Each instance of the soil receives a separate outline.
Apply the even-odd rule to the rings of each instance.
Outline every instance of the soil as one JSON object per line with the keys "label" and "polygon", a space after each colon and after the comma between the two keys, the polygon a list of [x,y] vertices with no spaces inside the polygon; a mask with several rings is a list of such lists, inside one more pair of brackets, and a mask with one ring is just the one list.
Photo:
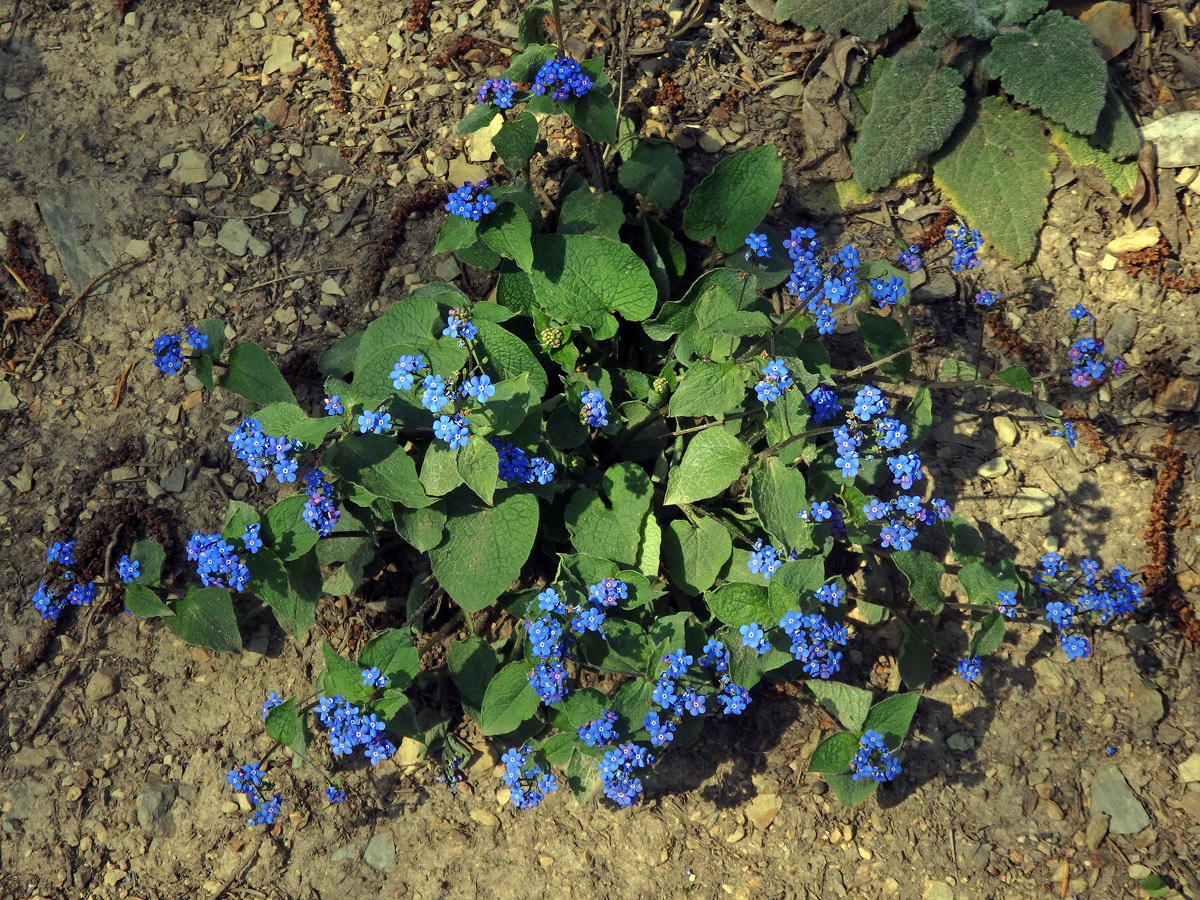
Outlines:
{"label": "soil", "polygon": [[[459,737],[473,749],[466,783],[453,794],[406,743],[392,763],[347,773],[351,802],[327,808],[315,772],[272,762],[286,813],[268,834],[248,828],[223,779],[228,769],[269,749],[257,713],[266,691],[307,694],[326,639],[339,648],[387,602],[325,604],[319,627],[295,642],[264,621],[250,625],[240,659],[184,645],[158,624],[99,607],[45,627],[29,604],[49,543],[74,537],[99,575],[116,528],[117,546],[147,532],[178,548],[193,529],[218,526],[230,496],[265,502],[270,494],[230,472],[224,436],[241,414],[232,396],[154,372],[148,349],[155,335],[203,317],[223,317],[230,337],[264,345],[298,384],[301,403],[316,403],[313,357],[418,284],[447,279],[485,297],[488,280],[431,251],[442,213],[414,212],[375,292],[368,274],[394,206],[422,189],[475,176],[453,127],[482,77],[501,71],[515,43],[515,10],[508,0],[387,5],[351,0],[329,4],[331,32],[349,87],[349,113],[339,113],[300,3],[264,0],[256,4],[21,0],[0,17],[0,217],[20,223],[11,269],[45,276],[45,297],[2,275],[4,381],[0,381],[0,563],[8,589],[0,603],[0,898],[28,898],[430,898],[590,897],[887,898],[1139,897],[1138,879],[1157,871],[1186,897],[1200,892],[1200,780],[1200,673],[1196,652],[1163,600],[1120,628],[1098,635],[1092,659],[1067,664],[1046,633],[1014,628],[974,688],[941,664],[918,712],[899,778],[857,809],[844,809],[805,768],[809,753],[834,723],[794,691],[762,687],[745,721],[714,723],[698,746],[669,755],[648,781],[646,801],[623,813],[558,792],[536,813],[516,813],[498,801],[497,747],[464,724]],[[1049,548],[1137,568],[1150,564],[1145,536],[1164,443],[1182,452],[1186,466],[1167,513],[1166,600],[1186,611],[1200,588],[1195,392],[1200,369],[1200,295],[1164,286],[1158,268],[1135,274],[1104,265],[1106,243],[1127,230],[1126,208],[1094,176],[1061,166],[1035,265],[1017,268],[988,257],[977,279],[1007,294],[1003,320],[1052,360],[1065,357],[1069,307],[1084,301],[1133,374],[1116,388],[1054,395],[1073,415],[1096,424],[1071,451],[1032,410],[974,388],[938,389],[929,459],[933,489],[982,526],[993,553],[1027,566]],[[694,181],[732,148],[774,142],[785,158],[785,193],[772,218],[787,226],[808,217],[795,198],[811,181],[848,174],[835,113],[844,100],[826,65],[831,41],[761,19],[757,3],[597,5],[590,18],[566,5],[574,55],[628,50],[622,86],[637,121],[677,140]],[[819,225],[885,252],[922,234],[942,204],[925,184]],[[973,358],[980,318],[936,276],[917,291],[911,312],[934,344],[917,369],[933,378],[943,357]],[[1169,59],[1156,77],[1134,48],[1118,65],[1142,116],[1200,106],[1196,91]],[[1174,238],[1167,273],[1191,273],[1200,251],[1186,222],[1196,195],[1165,177],[1152,219]],[[1093,805],[1092,778],[1116,765],[1150,824],[1120,835]],[[896,661],[882,649],[849,653],[848,681],[883,686],[896,680]],[[1054,506],[1032,516],[1016,500],[1019,488],[1042,489]],[[113,261],[137,258],[74,305],[72,300]],[[941,629],[943,659],[962,655],[966,633]],[[1190,52],[1164,27],[1152,46]],[[986,361],[1022,362],[987,339]],[[558,161],[534,177],[563,174]]]}

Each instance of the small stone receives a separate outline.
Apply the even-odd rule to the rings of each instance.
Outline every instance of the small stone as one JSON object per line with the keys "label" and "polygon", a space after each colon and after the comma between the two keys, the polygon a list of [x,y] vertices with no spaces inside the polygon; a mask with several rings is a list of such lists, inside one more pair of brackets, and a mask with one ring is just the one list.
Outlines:
{"label": "small stone", "polygon": [[181,184],[203,184],[213,175],[211,165],[207,157],[198,151],[190,149],[180,153],[175,164],[169,175],[171,180]]}
{"label": "small stone", "polygon": [[105,870],[103,877],[103,881],[104,885],[111,888],[117,885],[127,877],[127,873],[119,868],[114,866]]}
{"label": "small stone", "polygon": [[140,239],[132,239],[126,245],[125,250],[125,254],[131,258],[136,259],[148,259],[151,254],[151,247],[148,241]]}
{"label": "small stone", "polygon": [[184,489],[188,467],[184,464],[178,464],[170,470],[166,477],[161,480],[161,485],[164,490],[170,493],[179,493]]}
{"label": "small stone", "polygon": [[1140,881],[1150,876],[1153,870],[1142,864],[1134,863],[1129,866],[1128,873],[1131,879]]}
{"label": "small stone", "polygon": [[1132,345],[1138,329],[1138,320],[1136,315],[1128,310],[1121,310],[1116,315],[1104,338],[1106,350],[1113,354],[1120,355],[1128,352]]}
{"label": "small stone", "polygon": [[1139,678],[1134,678],[1131,688],[1133,705],[1140,719],[1147,724],[1157,724],[1165,715],[1163,696],[1151,685]]}
{"label": "small stone", "polygon": [[488,172],[484,167],[468,163],[464,158],[457,156],[449,162],[448,171],[448,179],[452,186],[460,186],[466,182],[477,182],[488,178]]}
{"label": "small stone", "polygon": [[437,99],[446,96],[450,93],[451,89],[449,85],[444,83],[434,83],[428,84],[421,88],[421,96],[427,99]]}
{"label": "small stone", "polygon": [[261,158],[257,158],[251,162],[251,171],[258,175],[266,175],[270,168],[270,163],[267,159]]}
{"label": "small stone", "polygon": [[[329,145],[318,144],[311,146],[302,163],[304,171],[311,177],[324,177],[330,174],[351,175],[352,171],[348,161],[341,154],[338,149]],[[486,173],[479,178],[474,180],[479,180],[486,177]]]}
{"label": "small stone", "polygon": [[435,273],[440,281],[449,282],[458,277],[461,273],[461,269],[456,260],[451,256],[447,256],[446,258],[438,262],[435,267]]}
{"label": "small stone", "polygon": [[770,793],[758,794],[747,806],[746,813],[749,820],[760,830],[765,830],[777,816],[781,808],[781,801],[778,794]]}
{"label": "small stone", "polygon": [[1008,462],[1004,457],[998,456],[984,463],[976,470],[978,475],[983,478],[992,479],[999,478],[1008,472]]}
{"label": "small stone", "polygon": [[252,11],[248,17],[248,23],[251,28],[256,29],[261,29],[265,27],[265,20],[262,14],[256,11]]}
{"label": "small stone", "polygon": [[1154,404],[1156,410],[1161,410],[1165,412],[1190,412],[1195,408],[1200,397],[1200,383],[1197,379],[1180,376],[1168,383],[1155,399]]}
{"label": "small stone", "polygon": [[552,867],[555,861],[553,857],[545,854],[539,854],[537,858],[540,866],[547,868]]}
{"label": "small stone", "polygon": [[223,814],[232,815],[238,812],[239,808],[238,804],[236,802],[227,800],[222,802],[220,805],[220,809]]}
{"label": "small stone", "polygon": [[268,213],[273,211],[280,201],[281,197],[278,191],[271,188],[266,188],[249,197],[250,204]]}
{"label": "small stone", "polygon": [[251,235],[247,243],[248,248],[253,256],[260,258],[267,256],[271,251],[271,244],[264,240]]}
{"label": "small stone", "polygon": [[1100,268],[1107,271],[1112,271],[1116,269],[1119,264],[1119,259],[1115,256],[1109,253],[1107,253],[1100,259]]}
{"label": "small stone", "polygon": [[922,900],[954,900],[954,894],[952,888],[945,881],[932,881],[926,888],[922,895]]}
{"label": "small stone", "polygon": [[993,425],[996,432],[997,438],[1001,443],[1007,446],[1014,446],[1018,439],[1018,433],[1015,425],[1010,417],[1004,416],[996,416],[993,420]]}
{"label": "small stone", "polygon": [[169,836],[174,830],[174,825],[170,810],[176,796],[175,788],[166,785],[151,784],[139,794],[136,801],[136,809],[138,822],[143,831],[152,836]]}
{"label": "small stone", "polygon": [[1058,663],[1046,658],[1041,658],[1034,662],[1032,667],[1039,687],[1048,695],[1057,695],[1062,693],[1066,685],[1066,681],[1062,674],[1061,668]]}
{"label": "small stone", "polygon": [[469,816],[475,821],[480,824],[487,827],[497,827],[501,824],[499,818],[494,814],[488,811],[480,809],[472,809]]}
{"label": "small stone", "polygon": [[415,766],[424,758],[426,750],[425,745],[408,736],[402,739],[397,751],[392,757],[392,762],[401,767]]}
{"label": "small stone", "polygon": [[726,142],[720,133],[716,128],[710,128],[699,135],[698,140],[699,147],[703,152],[710,153],[717,153],[725,146]]}
{"label": "small stone", "polygon": [[157,500],[163,497],[166,493],[162,487],[156,482],[153,480],[147,480],[146,485],[147,495],[150,500]]}
{"label": "small stone", "polygon": [[344,292],[332,277],[328,277],[321,283],[321,293],[333,296],[345,296]]}
{"label": "small stone", "polygon": [[1037,517],[1047,515],[1056,505],[1054,498],[1044,491],[1038,488],[1026,487],[1018,490],[1010,513],[1011,517]]}
{"label": "small stone", "polygon": [[227,175],[223,172],[216,172],[205,184],[205,188],[217,190],[227,188],[231,185]]}
{"label": "small stone", "polygon": [[130,86],[129,91],[129,96],[135,100],[139,99],[156,83],[152,80],[143,80]]}
{"label": "small stone", "polygon": [[1052,821],[1059,822],[1065,820],[1065,814],[1059,805],[1054,800],[1046,800],[1043,804],[1043,809],[1047,817]]}
{"label": "small stone", "polygon": [[390,833],[385,832],[376,835],[369,840],[363,854],[363,859],[366,863],[379,871],[386,873],[391,871],[395,868],[396,854],[394,841]]}
{"label": "small stone", "polygon": [[1103,812],[1093,811],[1087,825],[1085,837],[1087,847],[1091,850],[1096,850],[1099,846],[1108,832],[1109,824],[1109,816]]}
{"label": "small stone", "polygon": [[1106,246],[1106,250],[1110,253],[1118,256],[1155,246],[1161,240],[1161,233],[1159,228],[1155,226],[1150,226],[1136,230],[1129,234],[1111,240]]}
{"label": "small stone", "polygon": [[294,323],[297,319],[297,313],[293,307],[280,307],[274,314],[274,320],[280,324],[286,325]]}
{"label": "small stone", "polygon": [[1185,783],[1200,782],[1200,752],[1193,752],[1189,758],[1179,765],[1178,770],[1179,780]]}
{"label": "small stone", "polygon": [[490,160],[496,151],[493,145],[493,139],[505,122],[504,116],[497,114],[489,124],[467,136],[465,152],[468,162],[475,163],[484,163]]}
{"label": "small stone", "polygon": [[738,827],[725,838],[726,843],[733,844],[739,842],[746,837],[745,829]]}
{"label": "small stone", "polygon": [[1110,818],[1109,829],[1112,834],[1135,834],[1146,828],[1150,823],[1150,818],[1128,784],[1120,769],[1114,765],[1102,770],[1095,775],[1090,786],[1091,806],[1094,810],[1108,814]]}
{"label": "small stone", "polygon": [[1117,0],[1104,0],[1092,5],[1079,14],[1079,19],[1085,26],[1106,61],[1111,60],[1130,46],[1137,37],[1138,32],[1128,3]]}
{"label": "small stone", "polygon": [[398,152],[400,148],[398,144],[385,134],[376,137],[372,143],[371,148],[372,152],[379,154],[389,154]]}
{"label": "small stone", "polygon": [[267,76],[279,71],[292,60],[293,39],[289,36],[278,35],[272,38],[270,51],[264,61],[262,73]]}
{"label": "small stone", "polygon": [[117,688],[117,673],[113,670],[106,667],[101,667],[90,678],[85,689],[85,697],[88,701],[97,702],[113,695]]}
{"label": "small stone", "polygon": [[950,735],[947,739],[946,744],[952,749],[961,752],[967,752],[973,749],[976,743],[972,735],[963,731],[959,731]]}
{"label": "small stone", "polygon": [[217,244],[235,256],[244,256],[247,251],[252,235],[248,226],[243,219],[229,219],[224,222],[216,237]]}

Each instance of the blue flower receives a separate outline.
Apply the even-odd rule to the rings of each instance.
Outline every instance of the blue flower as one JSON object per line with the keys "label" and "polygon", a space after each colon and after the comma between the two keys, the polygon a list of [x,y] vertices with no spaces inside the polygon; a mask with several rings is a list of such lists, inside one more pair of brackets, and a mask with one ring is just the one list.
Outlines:
{"label": "blue flower", "polygon": [[439,413],[442,407],[449,405],[452,401],[447,392],[445,383],[441,375],[430,374],[425,376],[422,382],[422,391],[420,399],[420,404],[435,414]]}
{"label": "blue flower", "polygon": [[590,77],[583,73],[578,62],[567,57],[556,57],[546,62],[539,68],[531,88],[533,95],[542,96],[550,89],[552,98],[557,101],[563,101],[573,96],[577,98],[582,97],[592,88],[594,83]]}
{"label": "blue flower", "polygon": [[382,674],[378,667],[371,667],[363,669],[361,675],[362,685],[366,687],[381,688],[387,687],[390,682],[388,676]]}
{"label": "blue flower", "polygon": [[873,416],[881,415],[887,411],[888,402],[880,390],[872,386],[868,385],[863,387],[857,392],[851,414],[865,422],[870,421]]}
{"label": "blue flower", "polygon": [[952,226],[945,229],[945,240],[951,243],[952,253],[952,260],[951,267],[954,272],[959,272],[969,268],[979,267],[980,263],[977,255],[982,243],[982,238],[978,230],[969,230],[964,226],[956,227]]}
{"label": "blue flower", "polygon": [[981,308],[989,308],[995,305],[1001,298],[1001,294],[991,291],[982,289],[976,293],[974,300],[977,306]]}
{"label": "blue flower", "polygon": [[324,403],[324,410],[327,416],[338,416],[343,415],[345,411],[339,395],[333,395],[325,398]]}
{"label": "blue flower", "polygon": [[752,252],[758,258],[770,257],[770,251],[767,235],[759,233],[749,233],[744,242],[749,249],[747,253],[747,260]]}
{"label": "blue flower", "polygon": [[248,553],[255,554],[264,546],[260,536],[260,524],[254,523],[247,526],[241,538],[244,548]]}
{"label": "blue flower", "polygon": [[893,752],[889,750],[882,734],[869,728],[860,738],[858,751],[850,763],[853,780],[868,778],[880,783],[893,780],[901,771],[901,767]]}
{"label": "blue flower", "polygon": [[618,719],[617,714],[607,709],[602,709],[598,718],[587,723],[578,729],[578,736],[587,746],[598,747],[616,741],[618,736],[615,726]]}
{"label": "blue flower", "polygon": [[462,390],[466,396],[470,396],[480,403],[484,403],[495,394],[496,389],[488,375],[484,374],[471,377],[463,386]]}
{"label": "blue flower", "polygon": [[671,719],[661,720],[659,712],[652,710],[645,715],[643,724],[648,733],[651,744],[656,747],[664,746],[674,738],[676,731],[676,723]]}
{"label": "blue flower", "polygon": [[977,655],[965,657],[959,660],[957,666],[957,671],[960,677],[969,683],[973,683],[981,676],[982,668],[980,657]]}
{"label": "blue flower", "polygon": [[820,522],[828,520],[833,516],[828,501],[814,501],[811,505],[811,516],[815,521]]}
{"label": "blue flower", "polygon": [[747,565],[751,572],[762,574],[765,580],[769,580],[772,574],[780,568],[782,564],[779,558],[776,548],[769,544],[765,544],[760,538],[754,544]]}
{"label": "blue flower", "polygon": [[1084,637],[1079,635],[1072,635],[1062,632],[1059,636],[1059,643],[1068,660],[1083,659],[1089,657],[1092,650],[1090,642]]}
{"label": "blue flower", "polygon": [[917,244],[911,244],[906,250],[902,251],[898,254],[898,261],[908,272],[914,272],[920,269],[922,265],[922,250]]}
{"label": "blue flower", "polygon": [[868,285],[873,299],[879,309],[893,306],[904,297],[906,292],[903,279],[898,276],[891,276],[886,279],[870,279]]}
{"label": "blue flower", "polygon": [[136,580],[140,575],[140,562],[132,559],[128,555],[123,555],[118,562],[118,574],[124,584],[128,584]]}
{"label": "blue flower", "polygon": [[184,361],[180,334],[161,334],[154,342],[153,351],[155,355],[154,364],[161,374],[171,376],[181,371]]}
{"label": "blue flower", "polygon": [[426,365],[424,357],[420,355],[401,355],[391,371],[392,384],[396,390],[408,391],[412,389],[415,377]]}
{"label": "blue flower", "polygon": [[755,388],[758,400],[765,404],[773,402],[792,386],[793,381],[785,361],[781,358],[774,358],[764,366],[762,379],[756,384]]}
{"label": "blue flower", "polygon": [[340,790],[332,786],[327,786],[324,791],[327,802],[331,804],[338,804],[343,803],[346,799],[346,794],[344,790]]}
{"label": "blue flower", "polygon": [[55,542],[48,549],[46,557],[46,563],[58,563],[64,568],[69,568],[74,565],[74,555],[75,541],[68,542]]}
{"label": "blue flower", "polygon": [[603,607],[611,607],[628,598],[628,587],[625,582],[611,578],[606,578],[588,587],[588,598],[590,602]]}
{"label": "blue flower", "polygon": [[583,390],[581,394],[582,409],[581,414],[582,420],[592,427],[603,427],[609,425],[607,404],[599,390]]}
{"label": "blue flower", "polygon": [[442,415],[433,423],[433,430],[435,437],[446,442],[451,450],[466,446],[469,441],[470,433],[467,420],[461,415],[450,416]]}
{"label": "blue flower", "polygon": [[766,640],[762,627],[757,623],[750,623],[738,627],[742,645],[753,649],[760,655],[765,654],[770,648],[770,643]]}
{"label": "blue flower", "polygon": [[509,79],[486,79],[477,91],[477,103],[490,103],[499,108],[507,109],[512,107],[516,85]]}
{"label": "blue flower", "polygon": [[723,687],[717,698],[722,707],[722,714],[727,715],[740,715],[747,707],[750,701],[749,692],[742,686],[731,682]]}
{"label": "blue flower", "polygon": [[1088,318],[1094,318],[1090,312],[1080,303],[1068,311],[1069,317],[1073,320],[1079,321]]}
{"label": "blue flower", "polygon": [[483,216],[495,210],[496,204],[491,194],[484,193],[489,183],[485,180],[474,184],[466,182],[459,188],[450,194],[444,209],[453,215],[471,220],[476,222]]}

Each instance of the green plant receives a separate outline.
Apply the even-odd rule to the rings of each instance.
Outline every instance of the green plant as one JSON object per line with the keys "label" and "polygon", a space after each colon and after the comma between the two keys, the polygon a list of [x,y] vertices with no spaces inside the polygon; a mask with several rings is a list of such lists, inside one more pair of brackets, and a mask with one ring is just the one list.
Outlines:
{"label": "green plant", "polygon": [[[1132,191],[1137,166],[1119,162],[1136,154],[1141,144],[1135,125],[1111,82],[1107,67],[1083,23],[1047,6],[1046,0],[931,0],[912,14],[920,31],[914,39],[888,45],[872,62],[863,81],[854,92],[858,114],[857,137],[850,150],[856,185],[868,191],[880,189],[929,160],[935,183],[960,212],[1004,255],[1019,264],[1031,258],[1049,196],[1055,146],[1074,164],[1099,167],[1119,197]],[[874,42],[909,15],[908,0],[857,0],[839,5],[813,0],[779,0],[776,18],[835,34],[846,31]]]}

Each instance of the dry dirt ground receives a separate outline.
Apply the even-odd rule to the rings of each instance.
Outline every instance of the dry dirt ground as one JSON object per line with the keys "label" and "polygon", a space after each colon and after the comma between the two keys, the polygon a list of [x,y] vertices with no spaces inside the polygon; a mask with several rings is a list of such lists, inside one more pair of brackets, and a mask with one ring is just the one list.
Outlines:
{"label": "dry dirt ground", "polygon": [[[941,668],[920,707],[900,778],[856,810],[842,809],[804,765],[828,721],[791,692],[762,690],[745,722],[713,726],[699,745],[668,757],[649,782],[647,801],[624,813],[559,792],[538,812],[519,814],[497,803],[496,760],[502,749],[464,728],[474,753],[466,786],[453,795],[404,747],[397,762],[350,774],[351,804],[326,808],[313,772],[276,766],[287,811],[269,835],[247,827],[223,780],[227,769],[268,749],[257,712],[267,690],[307,693],[328,628],[293,643],[262,622],[244,634],[251,651],[237,659],[186,646],[156,624],[120,614],[68,615],[48,634],[28,601],[50,542],[139,520],[178,541],[219,522],[229,497],[264,498],[230,470],[223,436],[240,416],[235,397],[154,373],[148,348],[155,335],[207,316],[223,317],[230,336],[263,344],[309,392],[312,356],[421,282],[453,280],[482,297],[487,279],[431,252],[442,213],[416,215],[373,296],[365,275],[398,197],[475,172],[452,128],[481,77],[502,70],[516,38],[511,2],[432,2],[428,19],[407,31],[408,5],[333,0],[330,21],[350,84],[350,113],[337,113],[299,3],[133,2],[123,14],[111,2],[10,0],[0,12],[0,220],[20,222],[21,262],[47,273],[48,308],[0,273],[6,322],[0,401],[0,729],[0,896],[111,900],[226,896],[260,898],[890,898],[1141,897],[1136,880],[1154,870],[1192,898],[1200,889],[1200,672],[1195,651],[1160,608],[1098,638],[1093,659],[1068,665],[1045,633],[1014,630],[975,688]],[[1159,465],[1151,449],[1169,439],[1187,455],[1184,482],[1174,501],[1171,576],[1194,602],[1198,576],[1195,412],[1183,407],[1200,374],[1200,298],[1102,264],[1105,243],[1126,229],[1121,204],[1067,168],[1060,170],[1036,266],[1016,269],[989,258],[980,277],[1010,295],[1006,321],[1052,356],[1065,354],[1066,308],[1085,301],[1134,376],[1109,394],[1078,398],[1078,413],[1098,421],[1097,439],[1069,449],[1029,412],[970,390],[938,390],[931,468],[935,489],[982,525],[995,553],[1027,565],[1051,547],[1137,568],[1149,562],[1143,536]],[[709,4],[695,26],[677,35],[669,7],[567,9],[575,54],[609,52],[628,35],[623,90],[641,120],[677,139],[695,179],[731,148],[774,141],[788,162],[779,222],[808,218],[795,197],[813,176],[837,174],[845,159],[805,137],[799,92],[821,40],[759,19],[745,3]],[[936,340],[924,375],[949,353],[971,354],[979,320],[935,278],[916,296],[913,315]],[[20,373],[65,305],[114,260],[145,256],[88,295],[52,335],[32,374]],[[866,246],[888,247],[878,208],[822,222],[828,234],[851,231]],[[1093,778],[1116,766],[1126,810],[1112,822],[1094,806]],[[846,677],[858,683],[887,683],[894,660],[856,650]],[[897,220],[905,237],[916,237],[941,201],[921,188],[883,208],[929,208],[925,220]],[[1045,491],[1054,505],[1031,516],[1014,498],[1021,487]],[[72,673],[34,738],[28,733],[64,666]],[[1185,227],[1174,255],[1189,272],[1197,252]],[[946,659],[962,654],[966,636],[944,629]],[[343,625],[360,610],[331,607],[321,621]],[[1196,195],[1181,188],[1168,199],[1182,215]]]}

